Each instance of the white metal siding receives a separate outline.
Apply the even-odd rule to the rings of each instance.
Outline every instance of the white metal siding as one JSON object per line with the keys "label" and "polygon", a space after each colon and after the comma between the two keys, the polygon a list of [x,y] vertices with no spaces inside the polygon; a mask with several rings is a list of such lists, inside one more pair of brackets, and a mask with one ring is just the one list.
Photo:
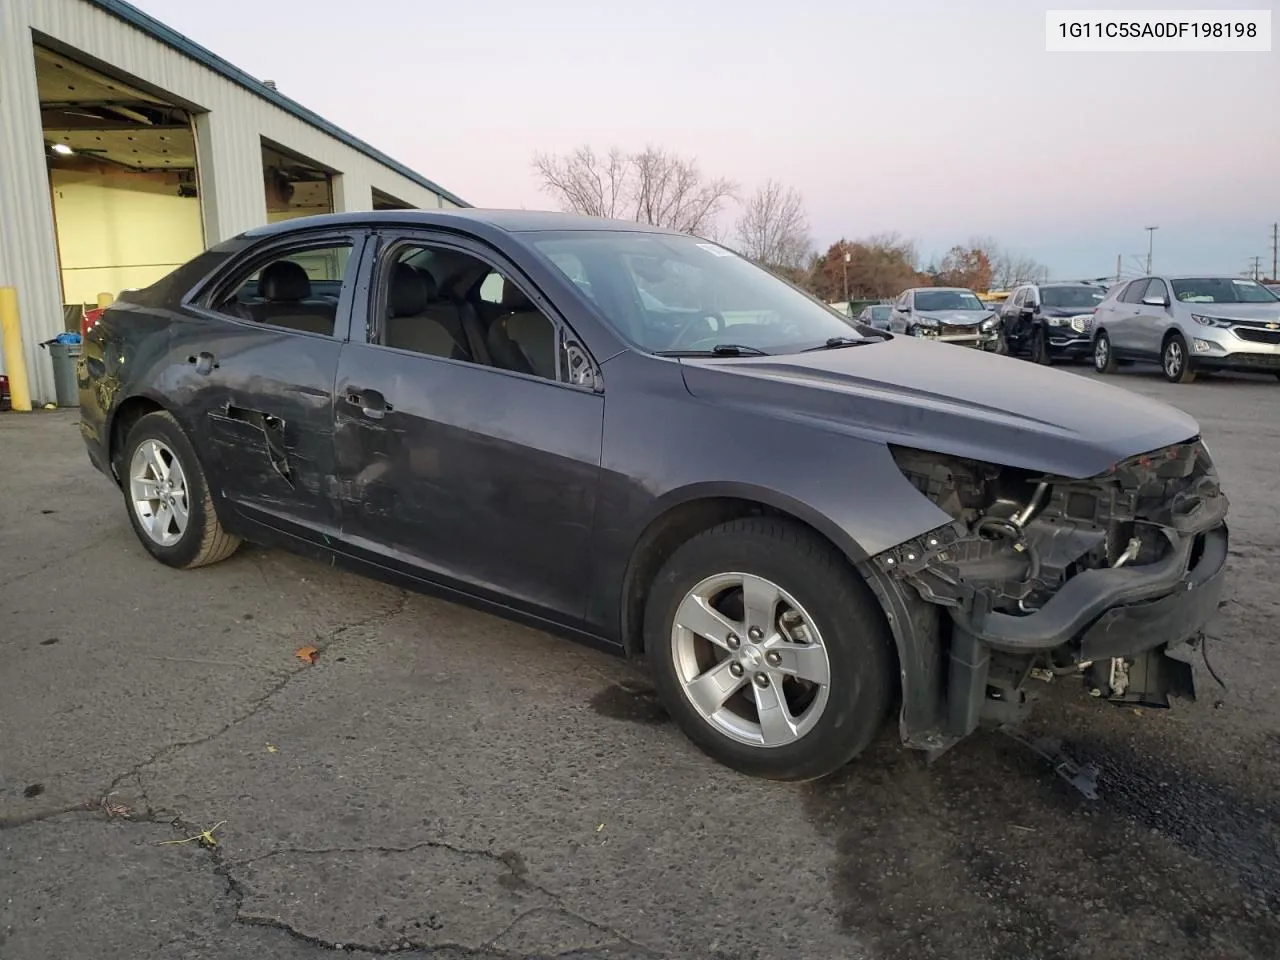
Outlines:
{"label": "white metal siding", "polygon": [[206,245],[267,222],[260,144],[262,136],[342,173],[335,180],[335,210],[343,211],[370,210],[373,187],[421,208],[453,206],[449,201],[99,8],[79,0],[1,0],[0,5],[0,283],[18,287],[33,399],[41,403],[53,399],[52,370],[39,343],[63,330],[54,230],[32,52],[33,30],[110,65],[112,69],[162,91],[206,114],[197,114],[198,158]]}

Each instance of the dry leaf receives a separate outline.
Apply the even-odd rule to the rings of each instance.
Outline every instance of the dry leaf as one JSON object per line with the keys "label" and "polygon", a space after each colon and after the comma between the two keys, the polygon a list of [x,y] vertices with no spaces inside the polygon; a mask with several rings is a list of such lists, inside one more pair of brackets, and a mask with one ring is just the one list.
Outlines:
{"label": "dry leaf", "polygon": [[266,748],[269,753],[278,753],[278,748],[273,745],[269,743],[266,744]]}
{"label": "dry leaf", "polygon": [[295,657],[308,663],[315,663],[319,655],[319,650],[314,646],[305,646],[295,650]]}

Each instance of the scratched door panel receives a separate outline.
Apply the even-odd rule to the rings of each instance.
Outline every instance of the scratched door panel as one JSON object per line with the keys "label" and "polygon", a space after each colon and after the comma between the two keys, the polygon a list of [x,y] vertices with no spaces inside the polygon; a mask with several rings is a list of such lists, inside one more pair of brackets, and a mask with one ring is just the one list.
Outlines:
{"label": "scratched door panel", "polygon": [[[460,362],[354,343],[344,346],[336,390],[336,465],[342,508],[343,540],[356,552],[461,589],[569,623],[580,623],[584,610],[599,473],[604,397],[586,390]],[[360,406],[343,400],[348,390],[376,388],[388,407],[381,418],[366,417]]]}
{"label": "scratched door panel", "polygon": [[[207,471],[214,494],[248,518],[313,540],[334,535],[338,522],[330,484],[333,471],[332,430],[333,388],[341,342],[323,336],[256,326],[204,315],[179,317],[171,329],[176,381],[172,390]],[[189,362],[203,353],[211,355],[215,367]]]}

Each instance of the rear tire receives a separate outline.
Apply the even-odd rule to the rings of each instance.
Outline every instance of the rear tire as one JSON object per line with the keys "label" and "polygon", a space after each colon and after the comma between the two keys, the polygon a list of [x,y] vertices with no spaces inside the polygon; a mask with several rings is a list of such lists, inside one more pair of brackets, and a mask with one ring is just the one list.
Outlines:
{"label": "rear tire", "polygon": [[1097,373],[1104,374],[1111,374],[1116,371],[1117,365],[1108,336],[1105,331],[1100,331],[1096,336],[1094,342],[1094,368]]}
{"label": "rear tire", "polygon": [[[867,747],[885,720],[894,687],[892,639],[884,614],[868,588],[831,545],[795,521],[755,517],[723,523],[687,541],[669,558],[652,582],[644,619],[645,649],[662,702],[682,730],[706,755],[741,773],[774,780],[797,781],[816,779],[839,769]],[[743,608],[749,595],[756,615]]]}
{"label": "rear tire", "polygon": [[156,411],[140,418],[129,431],[124,447],[122,488],[130,521],[141,543],[155,559],[174,568],[187,569],[215,563],[230,557],[240,547],[241,539],[226,532],[221,525],[198,458],[185,433],[172,415],[166,411]]}
{"label": "rear tire", "polygon": [[1172,383],[1189,384],[1195,381],[1196,373],[1192,366],[1186,342],[1181,334],[1175,333],[1166,338],[1161,354],[1161,368],[1166,380]]}

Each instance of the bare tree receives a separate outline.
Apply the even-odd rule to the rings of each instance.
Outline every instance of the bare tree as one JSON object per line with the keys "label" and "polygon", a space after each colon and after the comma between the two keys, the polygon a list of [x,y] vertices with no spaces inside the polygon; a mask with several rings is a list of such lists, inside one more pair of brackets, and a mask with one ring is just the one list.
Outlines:
{"label": "bare tree", "polygon": [[771,179],[758,188],[747,202],[743,213],[736,223],[737,241],[741,252],[750,259],[767,267],[794,270],[801,268],[812,254],[812,242],[802,196],[793,188],[785,187],[779,181]]}
{"label": "bare tree", "polygon": [[562,210],[617,219],[628,219],[694,234],[714,235],[718,218],[727,202],[736,196],[737,184],[725,178],[705,178],[695,161],[652,146],[631,154],[613,147],[605,157],[599,157],[590,146],[582,146],[566,156],[536,155],[532,164],[542,183],[543,190],[555,198]]}
{"label": "bare tree", "polygon": [[1042,282],[1048,279],[1049,271],[1047,267],[1037,261],[1032,257],[1005,250],[1000,250],[991,260],[993,285],[1001,289],[1008,289],[1018,284],[1032,282]]}

